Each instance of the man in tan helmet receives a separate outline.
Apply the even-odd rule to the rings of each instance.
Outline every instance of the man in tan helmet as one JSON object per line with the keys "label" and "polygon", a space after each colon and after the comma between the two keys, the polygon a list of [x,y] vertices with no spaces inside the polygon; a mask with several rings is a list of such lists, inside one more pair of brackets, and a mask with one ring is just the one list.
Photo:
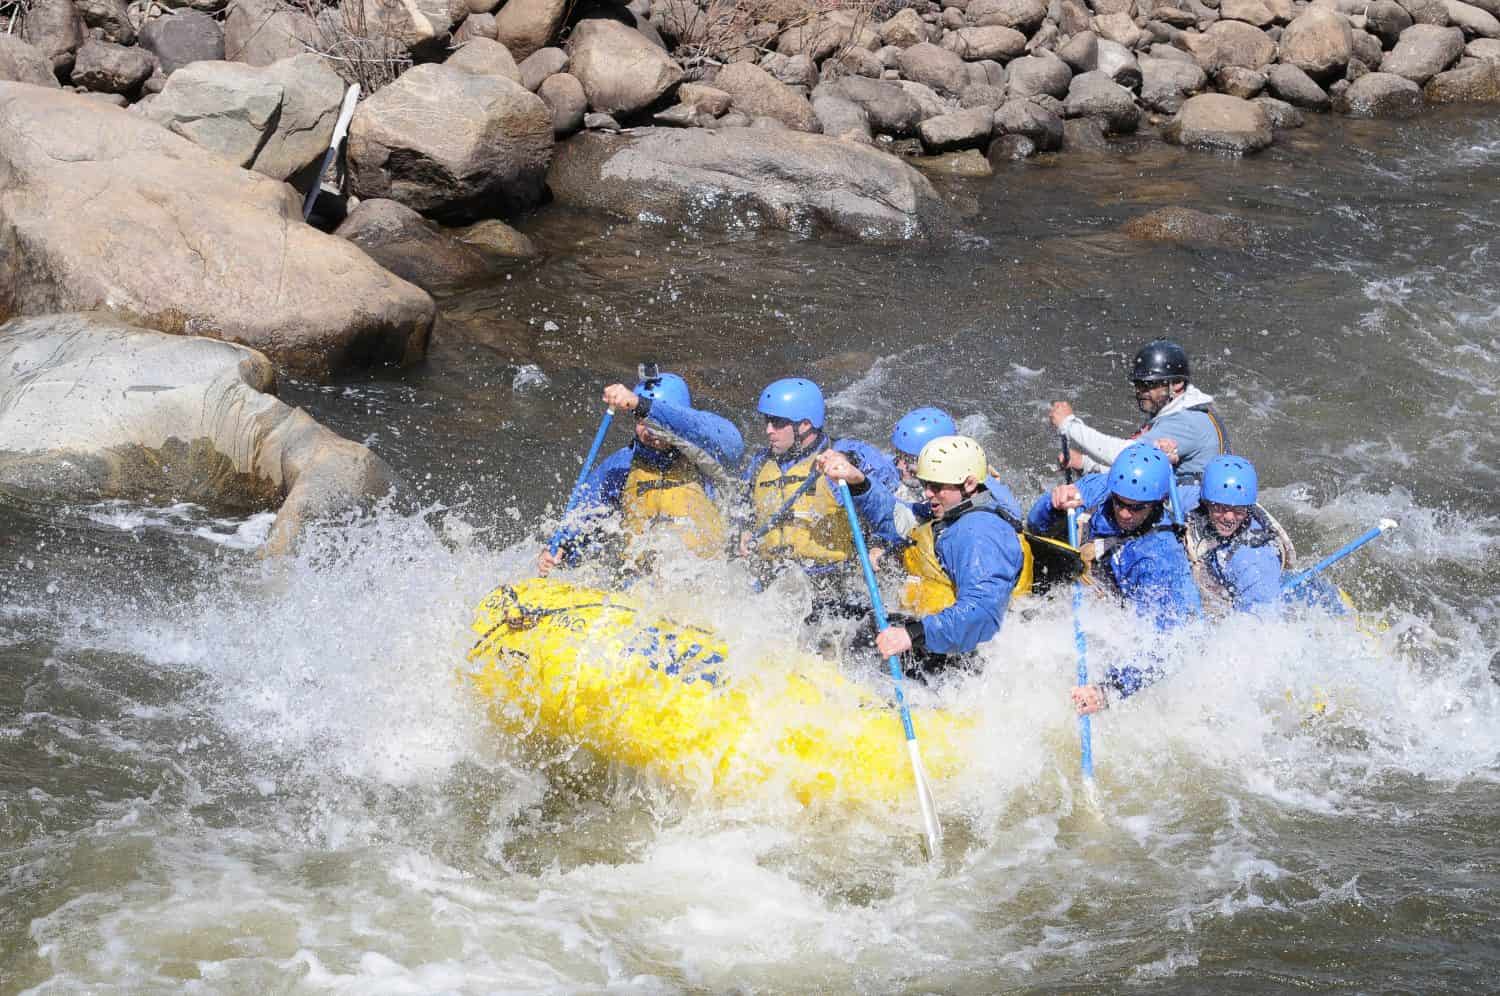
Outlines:
{"label": "man in tan helmet", "polygon": [[971,437],[953,435],[935,438],[921,448],[915,472],[932,515],[903,542],[895,526],[896,499],[885,489],[869,486],[863,473],[835,451],[820,455],[818,469],[830,478],[848,482],[857,508],[878,542],[902,549],[908,577],[901,598],[901,607],[915,617],[899,625],[891,625],[877,635],[876,645],[882,657],[914,652],[917,670],[932,673],[961,660],[999,632],[1012,591],[1023,567],[1023,553],[1017,531],[986,486],[988,462],[981,446]]}

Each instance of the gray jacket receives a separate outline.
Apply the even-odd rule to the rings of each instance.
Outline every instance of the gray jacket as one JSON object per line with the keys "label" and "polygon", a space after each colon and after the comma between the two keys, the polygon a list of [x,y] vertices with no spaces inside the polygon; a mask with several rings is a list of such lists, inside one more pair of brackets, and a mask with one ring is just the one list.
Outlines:
{"label": "gray jacket", "polygon": [[1179,461],[1176,467],[1178,476],[1200,476],[1207,463],[1215,456],[1229,451],[1229,445],[1216,418],[1205,411],[1193,409],[1211,405],[1214,398],[1189,383],[1182,394],[1173,399],[1156,415],[1147,421],[1136,435],[1130,438],[1111,436],[1087,426],[1077,415],[1069,416],[1061,428],[1071,446],[1084,455],[1084,472],[1103,472],[1126,447],[1135,443],[1153,443],[1156,439],[1169,438],[1177,442]]}

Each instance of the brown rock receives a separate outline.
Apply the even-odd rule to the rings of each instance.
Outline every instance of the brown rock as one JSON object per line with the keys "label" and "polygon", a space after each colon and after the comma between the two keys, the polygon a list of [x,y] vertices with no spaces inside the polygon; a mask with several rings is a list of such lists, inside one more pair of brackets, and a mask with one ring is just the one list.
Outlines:
{"label": "brown rock", "polygon": [[1274,140],[1269,120],[1263,108],[1247,100],[1223,94],[1198,94],[1185,101],[1181,109],[1163,131],[1163,137],[1173,143],[1243,155],[1253,153],[1270,146]]}
{"label": "brown rock", "polygon": [[1238,219],[1213,215],[1184,207],[1164,207],[1131,219],[1122,226],[1121,231],[1127,238],[1142,241],[1181,242],[1203,243],[1226,248],[1244,248],[1249,244],[1250,227]]}
{"label": "brown rock", "polygon": [[515,59],[523,60],[538,50],[549,45],[559,27],[568,4],[566,0],[507,0],[496,15],[496,39],[510,50]]}
{"label": "brown rock", "polygon": [[81,46],[75,58],[72,80],[77,85],[96,92],[126,94],[135,92],[157,67],[154,57],[144,50],[91,39]]}
{"label": "brown rock", "polygon": [[333,233],[359,247],[384,268],[425,290],[448,289],[480,281],[489,274],[488,264],[480,254],[453,236],[439,229],[410,208],[389,199],[373,198],[361,201]]}
{"label": "brown rock", "polygon": [[818,120],[809,101],[795,90],[773,78],[764,69],[749,63],[735,63],[722,69],[713,82],[715,87],[731,96],[733,109],[749,115],[770,117],[797,131],[816,132],[819,128]]}
{"label": "brown rock", "polygon": [[567,73],[557,73],[547,78],[536,93],[548,106],[552,113],[554,133],[560,137],[581,129],[587,108],[587,100],[584,89],[577,78]]}
{"label": "brown rock", "polygon": [[84,24],[71,0],[32,0],[25,16],[21,37],[40,51],[51,61],[54,71],[65,76],[73,65],[74,55],[84,38]]}
{"label": "brown rock", "polygon": [[521,84],[521,74],[509,50],[497,41],[485,38],[473,38],[460,46],[445,60],[444,65],[451,68],[482,75],[499,76]]}
{"label": "brown rock", "polygon": [[53,70],[53,62],[46,54],[17,37],[0,33],[0,81],[16,82],[57,89],[59,84]]}
{"label": "brown rock", "polygon": [[1481,61],[1474,65],[1437,74],[1424,86],[1423,95],[1427,102],[1434,104],[1457,103],[1500,103],[1500,61]]}
{"label": "brown rock", "polygon": [[1278,45],[1279,61],[1296,66],[1316,81],[1325,81],[1341,75],[1353,52],[1351,29],[1344,16],[1325,8],[1311,7],[1286,26]]}
{"label": "brown rock", "polygon": [[[581,82],[593,110],[613,114],[628,115],[646,109],[680,82],[684,73],[664,51],[633,29],[614,20],[588,19],[576,25],[568,41],[569,71]],[[501,17],[509,8],[509,4],[501,10]]]}

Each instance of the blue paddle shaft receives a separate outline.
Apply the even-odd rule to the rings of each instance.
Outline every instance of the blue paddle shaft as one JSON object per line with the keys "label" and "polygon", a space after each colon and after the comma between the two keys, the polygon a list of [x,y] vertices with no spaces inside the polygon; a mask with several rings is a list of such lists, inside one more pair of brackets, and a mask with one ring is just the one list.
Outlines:
{"label": "blue paddle shaft", "polygon": [[1293,591],[1338,561],[1348,556],[1370,542],[1378,538],[1391,528],[1395,528],[1395,523],[1386,519],[1382,524],[1372,528],[1321,560],[1312,567],[1295,575],[1282,584],[1282,592]]}
{"label": "blue paddle shaft", "polygon": [[[847,483],[840,480],[839,485],[840,499],[849,521],[852,535],[870,597],[878,634],[889,626],[876,579]],[[904,698],[904,683],[898,655],[892,655],[887,661],[894,683],[895,696],[906,739],[910,742],[916,738],[908,708]]]}
{"label": "blue paddle shaft", "polygon": [[602,419],[569,498],[561,522],[552,537],[549,547],[551,555],[556,556],[561,545],[569,515],[574,509],[579,499],[585,481],[593,465],[613,418],[613,409],[608,409]]}
{"label": "blue paddle shaft", "polygon": [[[1077,656],[1077,685],[1082,688],[1089,684],[1087,657],[1087,641],[1081,623],[1083,588],[1081,582],[1074,580],[1072,587],[1072,612],[1074,639]],[[1081,772],[1086,779],[1093,778],[1093,765],[1091,735],[1091,716],[1081,714],[1079,721]],[[1077,519],[1077,509],[1068,509],[1067,517],[1069,544],[1076,548],[1079,540],[1079,531]]]}

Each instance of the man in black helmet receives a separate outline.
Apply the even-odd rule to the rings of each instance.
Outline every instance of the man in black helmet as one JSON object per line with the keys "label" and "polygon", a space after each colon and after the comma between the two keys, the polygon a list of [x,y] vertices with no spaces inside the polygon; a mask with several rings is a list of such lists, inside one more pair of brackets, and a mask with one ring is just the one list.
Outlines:
{"label": "man in black helmet", "polygon": [[1053,426],[1069,440],[1074,469],[1093,473],[1105,470],[1126,447],[1137,441],[1155,445],[1170,458],[1180,479],[1196,480],[1213,457],[1230,451],[1228,436],[1212,405],[1213,398],[1190,383],[1188,357],[1180,345],[1169,340],[1153,340],[1139,350],[1134,359],[1131,380],[1139,410],[1147,416],[1145,424],[1129,439],[1107,435],[1086,425],[1066,401],[1053,402],[1048,413]]}

